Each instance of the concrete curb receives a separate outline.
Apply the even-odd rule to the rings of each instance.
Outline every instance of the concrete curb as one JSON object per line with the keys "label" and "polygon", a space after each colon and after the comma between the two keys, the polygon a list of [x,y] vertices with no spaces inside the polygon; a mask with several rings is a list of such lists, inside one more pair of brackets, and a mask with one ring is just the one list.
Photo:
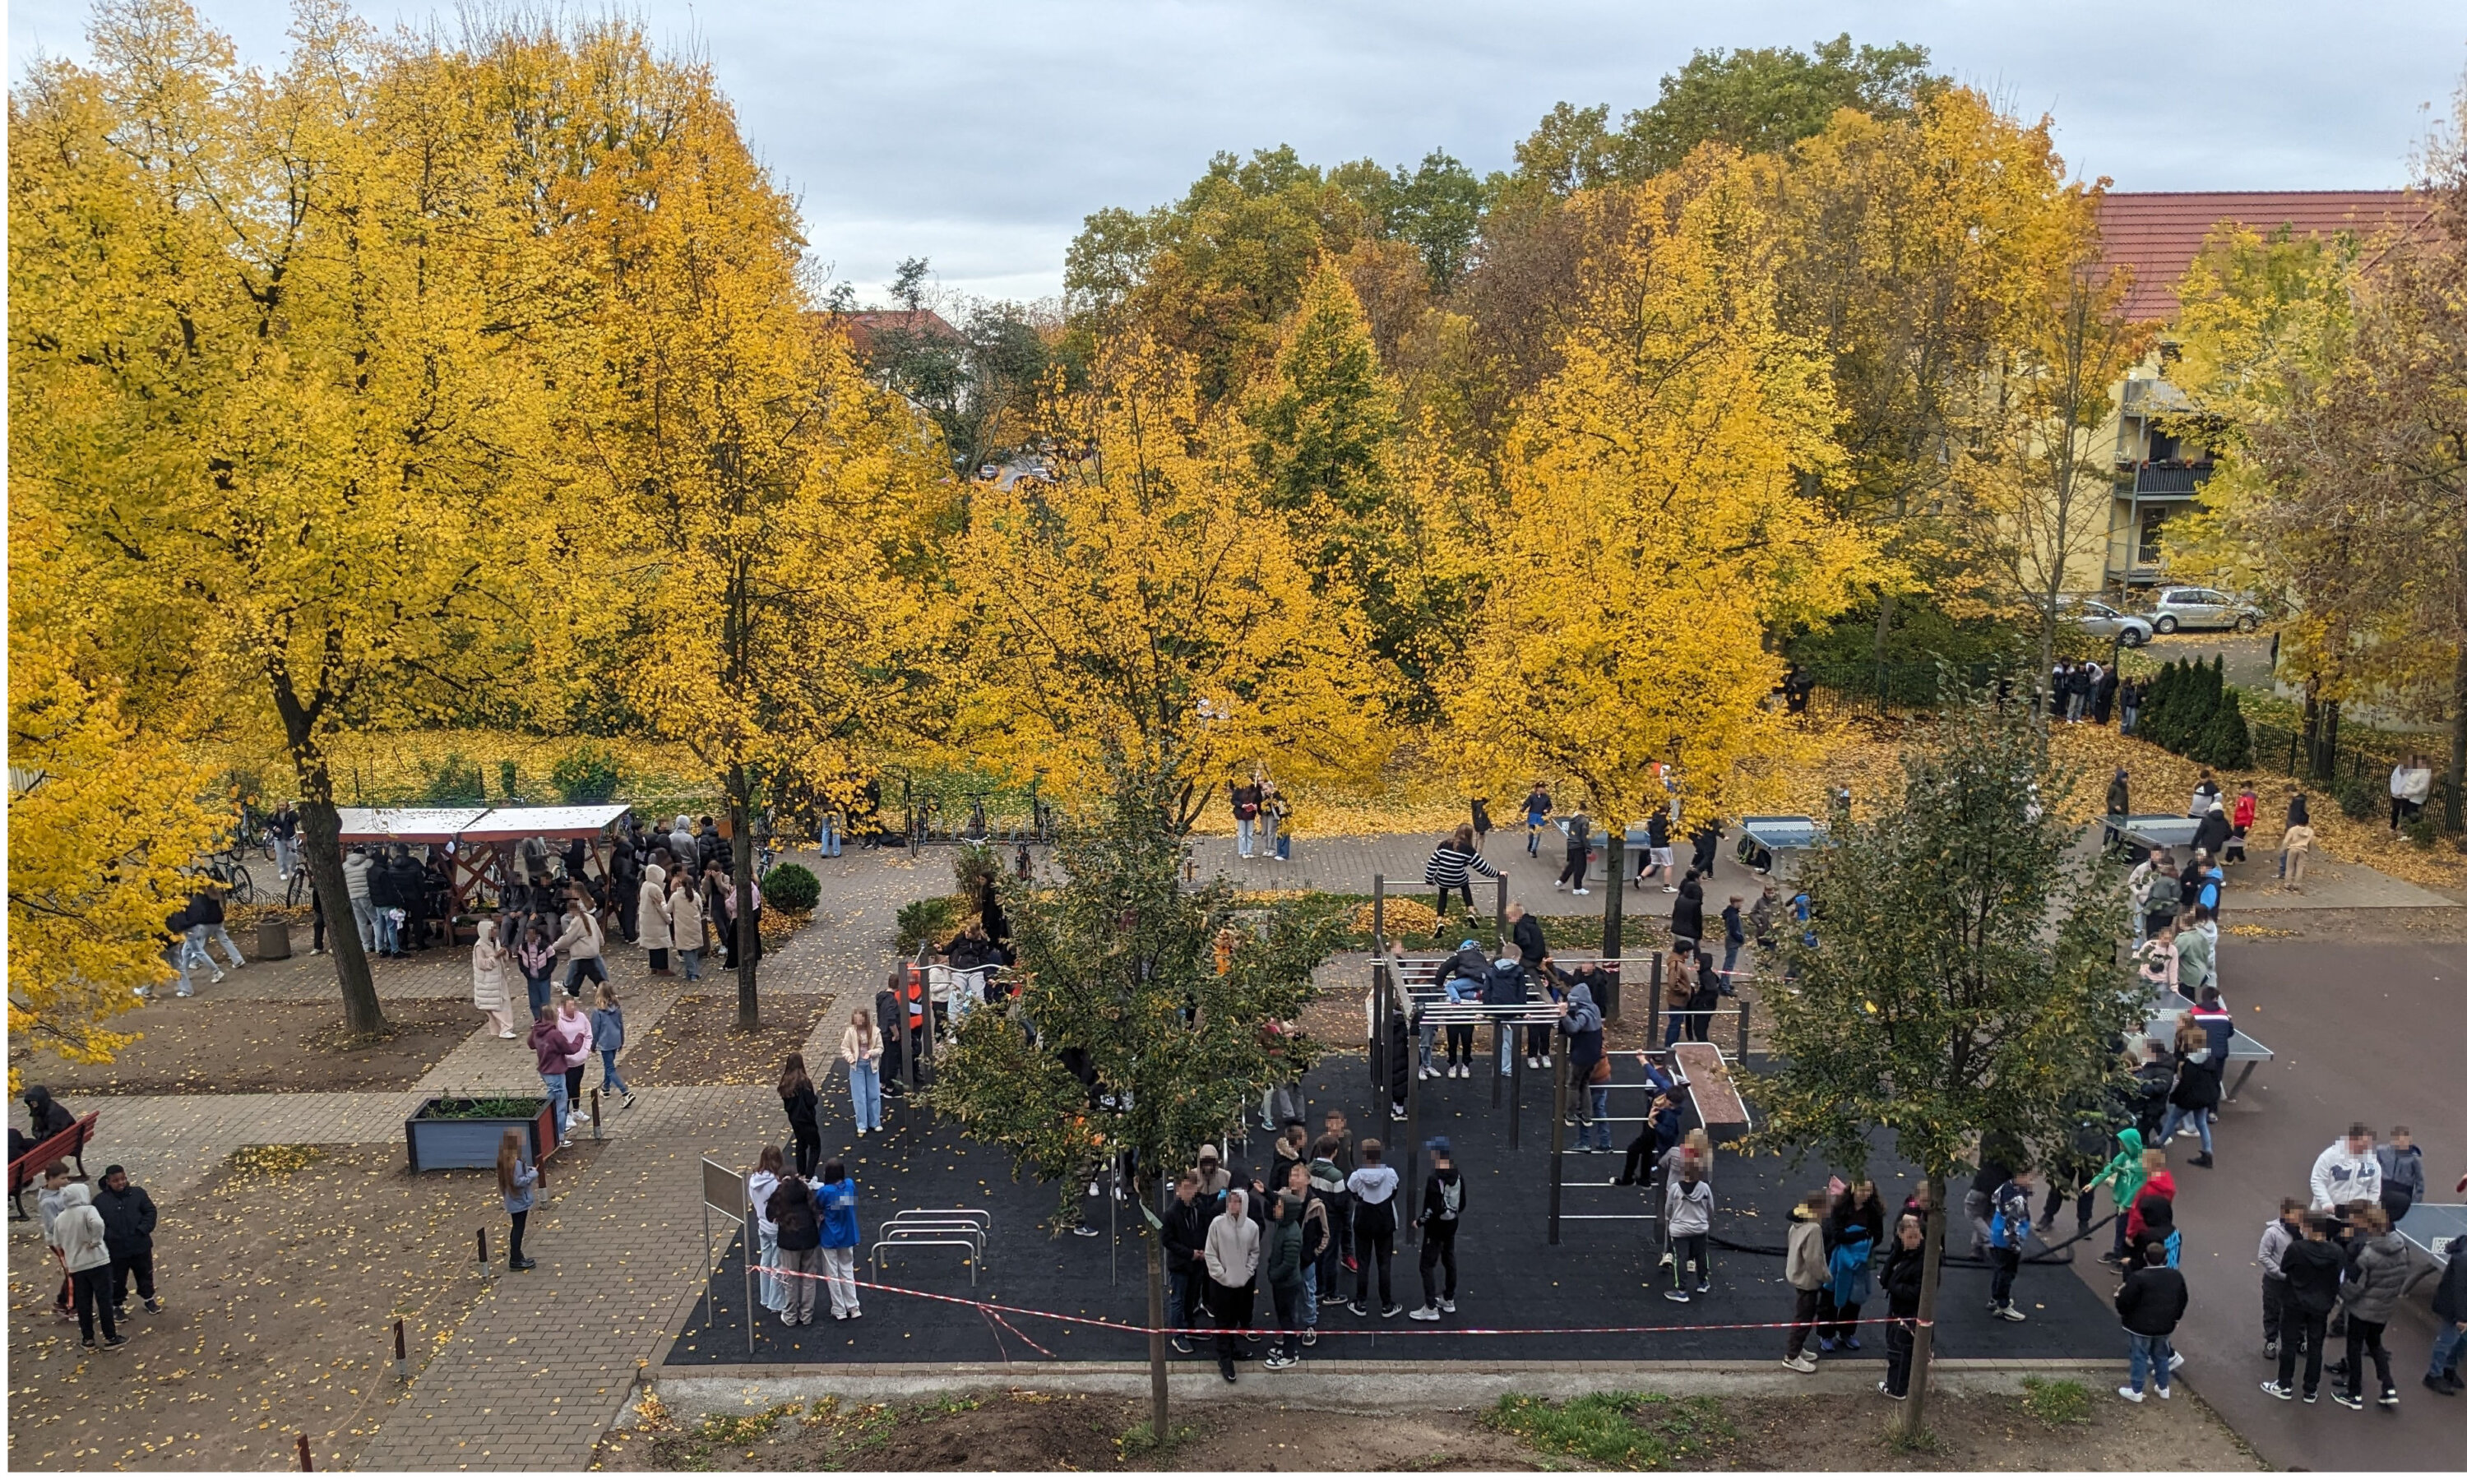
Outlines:
{"label": "concrete curb", "polygon": [[[1226,1385],[1209,1362],[1177,1361],[1169,1367],[1169,1389],[1180,1403],[1263,1401],[1288,1406],[1332,1410],[1486,1407],[1509,1392],[1561,1398],[1606,1390],[1656,1391],[1678,1395],[1873,1394],[1884,1374],[1882,1359],[1824,1361],[1813,1377],[1787,1371],[1777,1362],[1679,1361],[1654,1363],[1314,1361],[1282,1373],[1244,1366],[1239,1385]],[[1138,1362],[1023,1362],[1008,1364],[879,1364],[808,1368],[697,1366],[646,1370],[645,1379],[671,1412],[683,1417],[760,1410],[784,1404],[809,1405],[826,1397],[854,1402],[896,1401],[957,1391],[1009,1387],[1145,1397],[1148,1368]],[[1945,1360],[1935,1363],[1935,1386],[1948,1395],[2018,1393],[2024,1377],[2117,1371],[2118,1360],[2104,1356],[2094,1360]]]}

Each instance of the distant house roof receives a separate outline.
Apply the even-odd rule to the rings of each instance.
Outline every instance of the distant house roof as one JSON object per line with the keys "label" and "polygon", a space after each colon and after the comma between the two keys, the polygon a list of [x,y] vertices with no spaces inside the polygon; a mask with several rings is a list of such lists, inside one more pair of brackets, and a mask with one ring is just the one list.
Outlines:
{"label": "distant house roof", "polygon": [[2171,320],[2179,306],[2175,287],[2212,228],[2225,220],[2265,235],[2286,226],[2306,236],[2349,232],[2369,235],[2390,226],[2412,227],[2427,212],[2423,203],[2403,191],[2328,191],[2108,192],[2101,199],[2099,220],[2107,265],[2131,265],[2135,279],[2124,308],[2132,320]]}
{"label": "distant house roof", "polygon": [[905,332],[929,338],[957,340],[961,337],[958,331],[931,309],[894,310],[860,310],[830,316],[846,329],[854,351],[860,358],[870,357],[873,350],[876,337],[883,332]]}

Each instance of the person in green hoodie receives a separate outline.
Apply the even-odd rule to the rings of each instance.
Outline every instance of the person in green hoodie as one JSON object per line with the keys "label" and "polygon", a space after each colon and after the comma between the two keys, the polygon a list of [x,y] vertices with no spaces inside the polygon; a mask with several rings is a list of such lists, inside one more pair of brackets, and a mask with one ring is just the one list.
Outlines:
{"label": "person in green hoodie", "polygon": [[1276,1194],[1272,1225],[1266,1240],[1265,1265],[1278,1330],[1267,1350],[1264,1365],[1271,1370],[1287,1368],[1299,1362],[1303,1287],[1308,1275],[1304,1261],[1303,1215],[1307,1198],[1287,1191]]}
{"label": "person in green hoodie", "polygon": [[2081,1189],[2085,1195],[2102,1183],[2108,1184],[2117,1215],[2114,1248],[2104,1260],[2112,1264],[2121,1264],[2125,1248],[2125,1224],[2121,1215],[2131,1209],[2134,1200],[2147,1177],[2142,1158],[2142,1139],[2138,1128],[2124,1128],[2116,1135],[2121,1148]]}

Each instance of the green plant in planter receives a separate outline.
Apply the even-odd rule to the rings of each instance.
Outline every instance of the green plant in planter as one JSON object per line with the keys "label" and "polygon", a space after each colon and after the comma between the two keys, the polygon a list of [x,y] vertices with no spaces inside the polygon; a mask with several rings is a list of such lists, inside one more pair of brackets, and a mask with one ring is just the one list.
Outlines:
{"label": "green plant in planter", "polygon": [[809,868],[792,862],[784,862],[776,866],[760,882],[766,903],[784,911],[802,913],[812,911],[818,904],[820,888],[819,880]]}
{"label": "green plant in planter", "polygon": [[532,1096],[439,1097],[423,1115],[435,1118],[476,1119],[529,1118],[539,1113],[542,1099]]}

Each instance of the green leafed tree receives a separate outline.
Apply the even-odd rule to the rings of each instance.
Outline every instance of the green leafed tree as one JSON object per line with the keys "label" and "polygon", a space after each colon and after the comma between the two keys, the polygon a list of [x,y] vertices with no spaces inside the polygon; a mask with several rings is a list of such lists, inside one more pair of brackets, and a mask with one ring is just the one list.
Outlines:
{"label": "green leafed tree", "polygon": [[[1329,952],[1337,926],[1330,916],[1294,908],[1237,913],[1234,892],[1223,882],[1189,891],[1179,883],[1182,847],[1175,773],[1116,764],[1112,793],[1087,821],[1067,825],[1055,852],[1063,886],[1006,892],[1026,982],[1012,1015],[980,1014],[962,1023],[930,1090],[933,1110],[962,1122],[971,1136],[1009,1152],[1018,1170],[1058,1186],[1057,1221],[1074,1221],[1088,1179],[1109,1158],[1128,1157],[1143,1202],[1158,1177],[1189,1165],[1200,1146],[1234,1130],[1267,1086],[1299,1078],[1316,1050],[1307,1037],[1271,1033],[1270,1023],[1292,1023],[1311,992],[1311,973]],[[1165,1322],[1162,1255],[1155,1220],[1146,1222],[1149,1325]],[[1155,1436],[1166,1436],[1165,1338],[1150,1336]],[[1022,1034],[1023,1020],[1036,1028],[1036,1045]]]}
{"label": "green leafed tree", "polygon": [[1957,693],[1932,736],[1907,754],[1901,804],[1863,822],[1837,812],[1827,843],[1803,864],[1818,941],[1789,954],[1798,992],[1773,998],[1775,1070],[1748,1079],[1767,1122],[1756,1137],[1766,1147],[1814,1151],[1842,1170],[1865,1170],[1875,1130],[1890,1132],[1900,1155],[1924,1170],[1932,1194],[1912,1380],[1902,1428],[1911,1437],[1923,1431],[1928,1365],[1945,1238],[1945,1195],[1982,1137],[2008,1141],[2034,1158],[2069,1148],[2069,1108],[2097,1100],[2115,1068],[2110,1046],[2143,1009],[2116,952],[2127,911],[2116,863],[2075,851],[2083,817],[2073,806],[2075,775],[2053,765],[2026,708]]}

